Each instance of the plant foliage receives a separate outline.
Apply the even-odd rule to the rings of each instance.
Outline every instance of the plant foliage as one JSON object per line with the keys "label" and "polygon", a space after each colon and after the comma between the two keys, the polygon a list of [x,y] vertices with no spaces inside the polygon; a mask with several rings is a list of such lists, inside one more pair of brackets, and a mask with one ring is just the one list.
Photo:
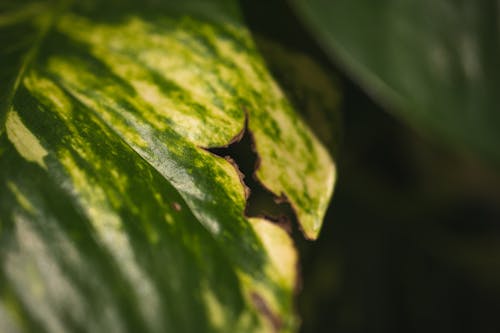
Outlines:
{"label": "plant foliage", "polygon": [[292,331],[297,327],[293,299],[297,281],[297,255],[288,234],[281,227],[261,217],[245,216],[246,188],[235,164],[210,152],[208,148],[223,147],[239,140],[245,131],[251,135],[259,162],[254,176],[277,197],[287,200],[294,210],[306,238],[317,238],[333,187],[336,170],[326,150],[296,114],[286,96],[271,77],[241,19],[236,1],[74,1],[32,1],[1,2],[0,29],[2,40],[1,59],[0,214],[0,331],[113,331],[227,332]]}

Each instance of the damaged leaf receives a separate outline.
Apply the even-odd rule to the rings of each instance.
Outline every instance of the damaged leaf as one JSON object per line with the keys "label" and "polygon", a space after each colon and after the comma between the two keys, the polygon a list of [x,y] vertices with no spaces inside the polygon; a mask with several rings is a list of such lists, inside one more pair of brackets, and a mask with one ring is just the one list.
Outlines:
{"label": "damaged leaf", "polygon": [[334,186],[335,168],[326,150],[297,115],[277,84],[273,81],[240,18],[238,6],[232,1],[111,1],[46,1],[1,2],[0,31],[2,42],[1,58],[0,220],[0,331],[93,331],[250,332],[295,331],[298,322],[294,312],[293,298],[297,279],[297,256],[289,235],[278,226],[262,218],[245,217],[245,191],[238,172],[229,161],[211,153],[208,149],[226,146],[240,138],[247,122],[259,160],[256,177],[268,190],[290,202],[306,237],[316,239]]}

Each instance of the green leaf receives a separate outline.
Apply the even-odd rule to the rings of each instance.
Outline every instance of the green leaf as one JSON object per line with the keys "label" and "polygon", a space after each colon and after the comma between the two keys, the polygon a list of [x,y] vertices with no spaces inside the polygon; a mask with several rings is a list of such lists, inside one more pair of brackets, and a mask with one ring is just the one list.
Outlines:
{"label": "green leaf", "polygon": [[1,2],[0,33],[3,47],[0,52],[2,125],[0,146],[0,331],[116,331],[227,332],[294,331],[298,323],[294,310],[293,298],[297,280],[297,255],[288,233],[266,219],[245,216],[245,189],[237,169],[227,160],[211,153],[206,148],[225,146],[239,139],[245,129],[251,133],[260,162],[255,176],[278,197],[284,197],[292,204],[305,236],[316,239],[332,190],[336,171],[329,155],[297,115],[263,63],[233,1],[101,1],[53,2],[49,1]]}
{"label": "green leaf", "polygon": [[338,82],[332,72],[320,65],[318,61],[309,55],[284,46],[264,37],[257,37],[257,44],[273,76],[284,90],[289,99],[300,113],[305,121],[331,153],[334,157],[338,153],[341,136],[341,117],[340,108],[341,96]]}
{"label": "green leaf", "polygon": [[500,164],[500,151],[497,146],[500,141],[500,121],[498,89],[500,82],[500,32],[498,28],[498,3],[494,1],[411,0],[399,1],[339,0],[291,0],[296,10],[316,35],[328,53],[343,66],[369,92],[380,101],[387,104],[395,113],[429,135],[438,137],[462,150],[470,150],[496,164]]}

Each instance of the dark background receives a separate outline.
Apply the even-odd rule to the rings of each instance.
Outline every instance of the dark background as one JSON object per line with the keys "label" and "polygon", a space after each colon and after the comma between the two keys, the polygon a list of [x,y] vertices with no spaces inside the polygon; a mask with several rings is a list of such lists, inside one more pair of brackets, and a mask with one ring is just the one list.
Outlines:
{"label": "dark background", "polygon": [[302,332],[500,332],[500,175],[477,159],[430,140],[393,116],[369,97],[333,62],[328,59],[285,1],[243,0],[242,5],[247,22],[256,36],[264,36],[312,57],[338,79],[341,94],[342,134],[335,158],[338,169],[338,178],[334,196],[319,239],[314,242],[305,241],[295,230],[294,238],[301,254],[302,286],[297,306],[302,317]]}

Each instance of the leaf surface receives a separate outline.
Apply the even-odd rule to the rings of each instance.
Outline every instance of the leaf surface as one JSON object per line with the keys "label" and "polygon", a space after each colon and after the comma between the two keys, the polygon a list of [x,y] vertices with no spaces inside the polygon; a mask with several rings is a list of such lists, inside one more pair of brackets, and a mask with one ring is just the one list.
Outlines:
{"label": "leaf surface", "polygon": [[318,60],[308,54],[284,46],[273,40],[260,36],[256,41],[269,69],[284,91],[304,120],[334,157],[338,152],[341,139],[341,115],[340,111],[341,95],[338,80],[332,72],[320,64]]}
{"label": "leaf surface", "polygon": [[256,171],[257,178],[276,195],[288,198],[307,237],[316,238],[333,188],[335,168],[327,152],[300,119],[266,69],[233,1],[131,2],[110,0],[67,3],[47,1],[22,1],[1,5],[0,28],[3,44],[13,48],[0,50],[2,132],[0,139],[0,331],[104,331],[247,332],[292,331],[298,326],[292,302],[297,278],[297,256],[287,232],[265,219],[245,216],[245,190],[237,170],[230,162],[209,152],[206,148],[225,146],[238,139],[246,128],[252,135],[260,163]]}

